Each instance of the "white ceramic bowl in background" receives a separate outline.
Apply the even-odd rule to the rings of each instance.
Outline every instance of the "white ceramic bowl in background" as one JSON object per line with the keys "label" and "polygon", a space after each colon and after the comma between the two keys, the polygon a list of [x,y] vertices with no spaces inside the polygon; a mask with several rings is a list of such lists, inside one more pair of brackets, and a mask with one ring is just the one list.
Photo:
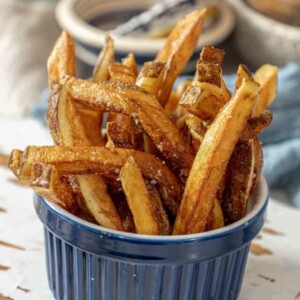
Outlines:
{"label": "white ceramic bowl in background", "polygon": [[[131,9],[137,11],[142,11],[156,3],[154,0],[95,0],[63,0],[57,5],[56,14],[57,20],[61,27],[65,30],[75,39],[77,47],[77,55],[79,59],[92,66],[96,63],[97,57],[99,52],[103,46],[106,32],[92,25],[99,17],[107,15],[112,12],[120,12]],[[115,41],[116,59],[126,56],[130,52],[134,53],[139,64],[152,59],[164,44],[164,39],[136,38],[128,36],[113,36]],[[214,26],[208,28],[201,36],[195,52],[195,59],[197,59],[200,50],[203,45],[210,44],[217,45],[229,36],[234,27],[235,21],[233,12],[224,2],[220,2],[220,14]],[[191,70],[194,68],[188,68]]]}
{"label": "white ceramic bowl in background", "polygon": [[237,18],[237,24],[234,38],[237,50],[243,59],[252,66],[257,67],[263,64],[268,63],[275,64],[281,66],[289,62],[300,62],[300,27],[298,27],[286,24],[271,18],[257,11],[243,0],[227,0],[232,6],[235,9]]}

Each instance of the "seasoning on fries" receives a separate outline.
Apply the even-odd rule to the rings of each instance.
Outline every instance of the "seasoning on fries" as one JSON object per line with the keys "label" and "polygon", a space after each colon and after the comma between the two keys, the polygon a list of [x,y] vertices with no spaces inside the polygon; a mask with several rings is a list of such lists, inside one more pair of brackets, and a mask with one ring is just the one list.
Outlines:
{"label": "seasoning on fries", "polygon": [[223,79],[222,66],[225,52],[209,45],[202,49],[193,80],[186,80],[174,91],[173,85],[193,53],[201,32],[206,10],[202,9],[189,14],[174,27],[165,44],[153,61],[145,62],[139,71],[133,54],[129,53],[121,62],[115,61],[114,41],[108,35],[93,73],[92,81],[76,78],[75,48],[73,39],[64,31],[58,39],[48,60],[48,80],[51,93],[49,100],[46,118],[55,146],[29,146],[23,151],[16,149],[11,152],[9,166],[18,179],[32,187],[35,192],[72,213],[91,222],[116,230],[155,235],[182,235],[217,229],[240,219],[246,214],[248,202],[260,176],[263,162],[262,147],[257,135],[272,122],[272,113],[267,109],[276,96],[277,67],[265,64],[252,76],[246,66],[239,65],[234,94],[229,92]]}

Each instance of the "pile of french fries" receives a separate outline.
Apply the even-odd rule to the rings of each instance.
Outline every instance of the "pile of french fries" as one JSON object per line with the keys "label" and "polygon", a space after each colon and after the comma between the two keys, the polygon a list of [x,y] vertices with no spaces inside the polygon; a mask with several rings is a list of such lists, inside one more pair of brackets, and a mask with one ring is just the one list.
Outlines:
{"label": "pile of french fries", "polygon": [[111,229],[150,235],[181,235],[212,230],[237,221],[245,215],[249,198],[260,177],[263,162],[261,143],[256,135],[272,122],[272,113],[266,108],[275,99],[277,80],[277,67],[265,64],[252,76],[245,65],[239,65],[235,89],[232,95],[222,79],[222,66],[224,52],[211,46],[204,46],[197,63],[194,79],[185,81],[174,91],[173,85],[193,53],[200,34],[206,11],[202,9],[189,14],[177,24],[166,40],[165,44],[153,61],[146,62],[139,71],[133,53],[128,54],[121,62],[114,61],[114,42],[108,35],[95,67],[91,81],[75,78],[75,48],[73,39],[64,31],[59,38],[48,60],[49,87],[51,91],[46,118],[55,146],[28,146],[24,151],[12,150],[9,166],[19,180],[31,186],[37,193],[74,214],[89,221]]}

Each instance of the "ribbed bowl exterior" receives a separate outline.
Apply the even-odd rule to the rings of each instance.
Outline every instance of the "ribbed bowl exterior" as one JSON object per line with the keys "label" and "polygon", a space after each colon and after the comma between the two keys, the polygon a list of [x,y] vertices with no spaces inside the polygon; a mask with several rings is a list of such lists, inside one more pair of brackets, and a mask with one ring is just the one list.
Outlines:
{"label": "ribbed bowl exterior", "polygon": [[218,299],[222,300],[229,299],[237,299],[239,294],[242,282],[250,244],[246,245],[240,249],[226,255],[206,261],[196,263],[172,265],[164,264],[150,264],[128,263],[127,261],[117,260],[95,255],[82,250],[67,243],[57,237],[50,230],[44,229],[48,276],[49,284],[56,300],[133,300],[137,299],[146,300],[179,300],[188,299],[207,300]]}
{"label": "ribbed bowl exterior", "polygon": [[34,199],[35,209],[44,226],[46,257],[48,277],[50,287],[56,300],[191,300],[232,300],[238,298],[244,274],[250,243],[262,228],[265,218],[268,199],[266,182],[262,178],[250,202],[250,207],[247,216],[235,223],[220,229],[204,233],[181,236],[145,236],[106,229],[79,219],[55,205],[36,195]]}

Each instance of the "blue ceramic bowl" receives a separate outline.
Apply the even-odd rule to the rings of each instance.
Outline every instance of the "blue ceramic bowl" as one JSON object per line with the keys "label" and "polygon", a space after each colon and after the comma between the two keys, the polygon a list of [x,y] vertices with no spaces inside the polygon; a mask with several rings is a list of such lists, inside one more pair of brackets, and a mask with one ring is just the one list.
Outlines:
{"label": "blue ceramic bowl", "polygon": [[250,243],[260,230],[264,222],[268,198],[267,186],[265,181],[262,177],[249,203],[248,214],[238,222],[220,229],[204,233],[181,236],[150,236],[127,233],[106,229],[78,218],[38,196],[33,199],[37,213],[44,226],[47,267],[49,284],[55,299],[76,300],[142,300],[159,299],[163,300],[212,299],[237,299],[239,294],[244,274]]}

